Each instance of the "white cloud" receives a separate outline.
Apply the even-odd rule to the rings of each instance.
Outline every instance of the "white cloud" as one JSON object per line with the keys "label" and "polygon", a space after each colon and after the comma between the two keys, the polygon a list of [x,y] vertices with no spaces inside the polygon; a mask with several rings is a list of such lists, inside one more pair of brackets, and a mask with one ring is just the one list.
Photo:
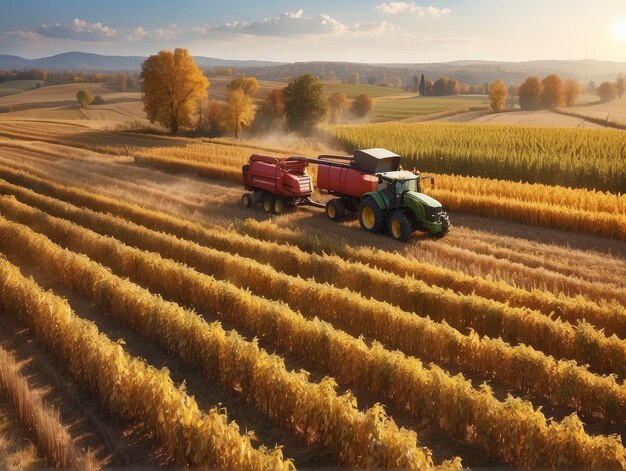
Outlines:
{"label": "white cloud", "polygon": [[304,11],[301,9],[296,12],[286,12],[276,17],[266,18],[262,20],[249,22],[241,21],[236,21],[205,29],[201,28],[195,28],[196,32],[203,34],[209,32],[217,33],[222,32],[232,32],[260,36],[268,36],[285,37],[309,35],[314,35],[335,34],[343,32],[347,29],[345,25],[328,15],[324,14],[308,17],[304,15]]}
{"label": "white cloud", "polygon": [[369,35],[376,36],[386,34],[397,30],[398,28],[394,25],[386,21],[381,22],[357,23],[352,26],[351,31],[358,33],[364,33]]}
{"label": "white cloud", "polygon": [[427,16],[438,18],[450,14],[451,10],[448,8],[439,8],[430,6],[426,7],[420,6],[413,2],[389,2],[377,5],[374,9],[386,14],[395,14],[403,12],[408,12],[417,14],[417,16],[421,18]]}
{"label": "white cloud", "polygon": [[40,35],[55,38],[80,40],[89,41],[97,41],[110,40],[116,37],[118,33],[115,29],[106,26],[99,22],[93,23],[89,23],[76,17],[70,24],[62,24],[56,23],[52,25],[47,25],[43,24],[36,30]]}

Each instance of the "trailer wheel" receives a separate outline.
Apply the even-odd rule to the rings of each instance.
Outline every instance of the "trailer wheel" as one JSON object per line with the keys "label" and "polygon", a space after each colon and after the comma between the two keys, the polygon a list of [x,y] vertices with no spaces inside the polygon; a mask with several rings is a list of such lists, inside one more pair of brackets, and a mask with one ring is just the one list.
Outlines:
{"label": "trailer wheel", "polygon": [[245,208],[250,208],[254,206],[255,205],[255,201],[253,195],[250,193],[245,193],[242,197],[241,199],[242,203]]}
{"label": "trailer wheel", "polygon": [[407,215],[401,212],[395,212],[388,218],[388,232],[390,236],[396,240],[407,242],[412,232],[413,226],[411,221]]}
{"label": "trailer wheel", "polygon": [[383,229],[383,217],[382,212],[375,200],[370,197],[365,197],[359,206],[359,219],[362,229],[368,232],[375,233],[381,233]]}
{"label": "trailer wheel", "polygon": [[269,214],[273,212],[274,208],[274,198],[270,197],[266,197],[263,201],[263,208],[265,212]]}
{"label": "trailer wheel", "polygon": [[275,199],[274,201],[273,208],[273,212],[278,215],[283,214],[286,210],[286,206],[283,200],[279,199]]}
{"label": "trailer wheel", "polygon": [[326,213],[329,219],[334,220],[332,221],[337,221],[342,219],[345,213],[345,206],[344,202],[340,199],[336,198],[329,201],[326,206]]}

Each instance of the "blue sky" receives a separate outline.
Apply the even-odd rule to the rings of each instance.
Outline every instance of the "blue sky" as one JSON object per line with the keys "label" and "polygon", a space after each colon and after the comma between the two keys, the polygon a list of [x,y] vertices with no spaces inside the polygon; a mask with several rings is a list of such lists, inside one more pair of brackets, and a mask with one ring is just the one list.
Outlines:
{"label": "blue sky", "polygon": [[259,59],[284,61],[337,60],[367,62],[434,62],[465,59],[503,60],[564,59],[580,59],[585,58],[626,61],[626,0],[604,0],[601,5],[593,0],[438,0],[409,2],[379,1],[213,1],[209,0],[153,1],[3,0],[3,14],[0,18],[0,53],[19,55],[30,58],[74,50],[107,54],[144,55],[163,49],[186,47],[195,55],[237,59]]}

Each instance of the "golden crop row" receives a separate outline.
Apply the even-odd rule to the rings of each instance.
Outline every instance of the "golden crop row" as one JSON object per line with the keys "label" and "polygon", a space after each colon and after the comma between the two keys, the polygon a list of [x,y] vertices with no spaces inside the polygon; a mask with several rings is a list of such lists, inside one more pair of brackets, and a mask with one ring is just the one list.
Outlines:
{"label": "golden crop row", "polygon": [[626,215],[574,209],[568,207],[536,202],[527,202],[499,196],[479,194],[469,194],[453,190],[433,189],[427,192],[439,200],[450,210],[538,226],[547,227],[622,240],[626,240]]}
{"label": "golden crop row", "polygon": [[[507,342],[528,344],[543,352],[561,359],[575,359],[583,364],[588,363],[594,371],[607,374],[614,373],[626,377],[626,342],[614,336],[608,337],[584,321],[575,326],[527,309],[512,307],[502,303],[472,295],[460,295],[448,289],[428,285],[422,281],[409,278],[389,280],[389,275],[373,269],[344,261],[337,257],[325,257],[312,274],[319,275],[334,269],[344,284],[380,297],[389,296],[410,311],[415,311],[439,321],[444,320],[455,328],[462,330],[472,328],[489,337],[501,337]],[[205,263],[204,267],[221,278],[229,279],[240,286],[246,286],[263,296],[285,300],[298,309],[315,311],[319,305],[328,306],[325,312],[328,317],[333,312],[339,320],[346,320],[346,310],[358,318],[353,305],[344,308],[344,304],[336,300],[343,297],[340,291],[330,287],[318,290],[311,290],[312,283],[266,268],[262,265],[207,249],[201,254],[191,246],[187,245],[177,251],[177,256],[192,265],[198,266],[199,257],[212,255],[214,259]],[[11,217],[29,219],[28,210],[3,198],[2,203],[3,211]],[[170,256],[173,245],[166,240],[149,246],[151,250],[159,251],[165,256]],[[150,245],[153,239],[145,237],[141,230],[129,240],[135,244]],[[130,239],[129,231],[126,226],[122,226],[121,235]],[[93,248],[83,242],[80,248],[89,254]],[[113,230],[113,225],[99,224],[107,230]],[[365,320],[371,306],[364,306]],[[389,328],[387,319],[379,328]],[[354,323],[355,327],[364,325],[360,319]],[[282,290],[283,285],[292,286],[292,290]],[[301,273],[306,273],[306,263],[302,264]],[[372,330],[376,324],[365,322]],[[394,325],[403,322],[401,316]]]}
{"label": "golden crop row", "polygon": [[55,468],[71,468],[89,471],[101,468],[97,463],[93,454],[85,453],[77,448],[71,436],[61,422],[59,411],[44,403],[40,394],[31,388],[21,371],[17,362],[4,348],[0,347],[0,390],[4,396],[9,398],[22,423],[33,432],[38,450],[46,459],[49,465]]}
{"label": "golden crop row", "polygon": [[526,401],[510,398],[503,402],[498,401],[487,387],[476,390],[461,376],[452,377],[436,366],[426,370],[418,360],[386,350],[378,342],[369,348],[363,340],[352,337],[317,319],[310,321],[283,305],[250,295],[247,291],[222,282],[154,254],[127,247],[113,239],[102,237],[72,224],[49,217],[44,220],[32,210],[39,228],[53,223],[55,236],[74,248],[78,247],[113,267],[116,272],[135,279],[151,289],[203,310],[216,313],[232,322],[240,323],[274,344],[327,368],[337,377],[354,386],[366,388],[383,395],[399,407],[406,408],[419,417],[427,417],[437,421],[448,431],[464,438],[470,428],[474,430],[475,440],[488,453],[516,465],[529,467],[562,465],[566,463],[592,467],[626,467],[625,451],[619,440],[611,437],[590,437],[583,432],[582,425],[575,416],[561,423],[550,423]]}
{"label": "golden crop row", "polygon": [[416,167],[422,171],[450,174],[480,176],[490,178],[584,188],[623,193],[626,186],[626,142],[621,131],[588,129],[568,129],[510,126],[440,123],[381,123],[366,125],[348,125],[329,128],[329,132],[348,149],[375,147],[385,147],[403,156],[403,165],[407,168]]}
{"label": "golden crop row", "polygon": [[[359,286],[347,285],[342,277],[333,276],[324,269],[316,269],[312,272],[307,266],[308,255],[293,247],[286,246],[284,242],[299,246],[305,251],[334,252],[343,257],[402,276],[413,276],[429,284],[443,286],[460,293],[476,295],[508,303],[513,306],[536,309],[548,314],[552,313],[572,323],[585,319],[610,335],[615,333],[621,338],[626,338],[626,309],[614,303],[600,306],[581,296],[574,298],[559,296],[540,290],[529,291],[476,276],[465,275],[461,272],[440,267],[434,264],[406,258],[398,254],[380,253],[368,248],[355,248],[343,245],[335,245],[318,247],[314,242],[286,230],[274,227],[270,233],[266,224],[248,220],[245,228],[256,237],[281,243],[274,244],[253,243],[236,232],[206,228],[177,218],[74,188],[65,187],[0,165],[0,176],[24,186],[36,188],[41,192],[104,212],[116,214],[157,230],[166,232],[227,251],[233,251],[269,264],[280,270],[290,274],[296,274],[303,270],[320,281],[324,281],[358,290]],[[611,287],[594,285],[591,295],[626,302],[626,297],[622,291]],[[18,195],[32,204],[38,204],[31,194],[13,185],[2,185],[6,193]],[[404,296],[390,296],[383,284],[380,298],[393,303],[404,300]],[[588,283],[578,282],[575,288],[588,289]],[[450,250],[447,246],[439,244],[432,250]],[[411,310],[415,307],[403,305],[404,309]],[[472,256],[472,263],[478,262]]]}
{"label": "golden crop row", "polygon": [[[285,301],[305,314],[348,325],[358,334],[362,332],[406,353],[454,364],[466,370],[475,371],[484,376],[490,376],[513,387],[520,388],[558,404],[575,407],[578,411],[592,415],[599,414],[609,421],[622,422],[626,421],[626,391],[618,385],[613,377],[599,377],[572,362],[557,361],[529,347],[509,345],[502,341],[472,334],[465,336],[447,324],[408,314],[388,305],[328,286],[285,275],[236,255],[207,248],[169,235],[156,232],[115,217],[75,207],[25,190],[12,190],[28,203],[44,209],[48,214],[65,218],[97,232],[114,237],[128,244],[187,264],[200,271],[229,281],[263,296]],[[336,257],[300,256],[294,251],[283,254],[272,251],[251,238],[240,238],[236,253],[248,251],[261,255],[261,262],[265,263],[264,251],[290,266],[318,279],[333,277],[359,289],[374,287],[375,295],[386,292],[392,298],[414,289],[395,277],[366,267],[346,263]],[[323,310],[316,309],[318,305],[333,306]],[[0,198],[0,209],[7,207]],[[15,215],[10,209],[5,209],[6,214]],[[7,187],[0,182],[0,191]],[[594,401],[584,400],[594,396]],[[89,252],[82,245],[79,249]],[[233,242],[237,237],[228,237]]]}
{"label": "golden crop row", "polygon": [[[112,414],[144,422],[157,436],[179,465],[257,469],[293,469],[291,462],[283,460],[281,449],[257,450],[252,447],[249,436],[240,434],[237,424],[228,423],[226,416],[213,409],[206,414],[200,411],[195,400],[175,386],[166,370],[157,370],[126,354],[121,346],[100,333],[94,324],[76,316],[66,301],[42,289],[33,281],[25,278],[16,267],[0,256],[0,310],[18,316],[32,328],[37,338],[50,348],[66,364],[73,374],[83,378],[98,395],[100,401]],[[5,235],[6,225],[0,233]]]}
{"label": "golden crop row", "polygon": [[[308,382],[306,373],[291,373],[286,370],[283,360],[260,349],[255,342],[247,342],[238,334],[225,332],[218,323],[208,324],[197,315],[173,303],[169,303],[128,281],[115,276],[108,270],[85,256],[65,250],[22,225],[0,221],[2,247],[14,252],[19,250],[32,263],[39,263],[68,287],[92,299],[103,310],[142,334],[157,341],[169,351],[174,352],[210,376],[218,379],[229,388],[239,390],[265,414],[310,439],[312,432],[327,447],[331,448],[339,461],[348,466],[360,467],[422,469],[433,467],[431,451],[418,446],[415,432],[400,429],[377,406],[360,413],[352,395],[337,396],[332,379],[327,378],[320,384]],[[448,468],[453,462],[443,463]],[[377,442],[370,443],[374,435]]]}
{"label": "golden crop row", "polygon": [[477,177],[466,177],[453,175],[437,174],[435,178],[435,188],[470,195],[484,195],[517,200],[530,203],[546,204],[584,211],[603,212],[619,215],[626,215],[626,193],[620,195],[614,193],[539,184],[522,183],[518,182]]}

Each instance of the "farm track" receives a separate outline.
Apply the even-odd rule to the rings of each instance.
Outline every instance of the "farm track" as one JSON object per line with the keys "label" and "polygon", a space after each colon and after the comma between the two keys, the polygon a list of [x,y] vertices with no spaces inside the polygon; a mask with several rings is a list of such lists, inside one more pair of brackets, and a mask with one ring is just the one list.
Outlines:
{"label": "farm track", "polygon": [[[603,357],[582,345],[564,348],[575,328],[546,316],[553,310],[573,324],[581,317],[626,338],[626,295],[622,288],[626,279],[626,247],[620,242],[461,215],[447,238],[438,241],[419,237],[406,247],[382,237],[372,237],[359,231],[357,221],[329,224],[322,212],[305,209],[277,217],[239,207],[240,188],[220,179],[172,175],[155,166],[108,162],[109,155],[91,151],[63,158],[74,149],[123,149],[133,137],[109,133],[109,143],[88,144],[90,130],[65,129],[67,137],[46,136],[31,124],[25,132],[0,122],[0,132],[21,136],[23,144],[4,147],[0,160],[0,178],[35,191],[32,195],[0,180],[0,194],[12,194],[28,205],[144,250],[151,250],[195,268],[181,271],[167,259],[154,258],[154,269],[193,287],[201,279],[205,290],[223,289],[239,308],[182,294],[147,272],[140,259],[154,257],[144,252],[135,256],[138,266],[130,271],[116,260],[125,249],[116,241],[90,246],[96,239],[84,232],[85,240],[42,214],[25,212],[3,197],[0,211],[57,241],[112,267],[116,273],[177,303],[196,309],[208,320],[220,319],[228,329],[235,328],[247,340],[259,335],[259,347],[279,353],[290,370],[305,368],[316,382],[328,374],[337,379],[341,391],[351,388],[361,407],[371,408],[381,400],[396,423],[418,432],[420,443],[432,449],[436,464],[457,454],[466,466],[509,463],[528,467],[533,458],[509,446],[494,450],[489,446],[490,436],[477,415],[464,417],[465,409],[459,409],[454,420],[450,414],[457,402],[442,402],[415,375],[410,382],[411,397],[399,391],[403,365],[411,365],[454,396],[478,415],[486,397],[500,420],[510,422],[500,404],[518,411],[528,422],[514,422],[520,430],[535,430],[530,410],[515,401],[528,400],[562,422],[540,430],[554,438],[549,443],[573,439],[577,424],[566,417],[575,410],[584,415],[587,433],[626,435],[626,392],[611,378],[603,378],[578,367],[557,363],[542,353],[515,344],[520,341],[533,344],[531,336],[488,323],[477,329],[492,338],[480,340],[468,331],[486,306],[510,317],[518,307],[532,307],[540,311],[519,310],[519,314],[532,315],[552,337],[534,343],[540,350],[592,363],[592,371],[615,372],[626,377],[616,354],[622,342],[604,337],[596,329],[584,328],[580,334],[600,344]],[[72,306],[114,340],[124,337],[128,354],[145,358],[158,367],[168,365],[175,383],[187,381],[187,389],[205,408],[212,404],[205,390],[211,387],[228,396],[223,386],[210,385],[197,371],[153,344],[154,340],[125,328],[75,289],[66,287],[30,260],[10,258],[46,288],[69,299]],[[295,310],[301,311],[312,342],[319,342],[319,328],[338,343],[343,328],[352,335],[343,354],[348,361],[360,358],[372,367],[382,360],[393,364],[391,384],[383,386],[378,376],[358,375],[303,346],[240,317],[238,313],[259,312],[263,307],[283,321],[295,322]],[[225,405],[240,426],[258,430],[259,441],[273,448],[275,442],[285,445],[284,457],[294,459],[297,466],[337,465],[328,448],[298,440],[284,427],[277,428],[254,406],[239,397]],[[590,459],[598,446],[611,451],[619,462],[625,450],[611,441],[592,441],[579,434],[572,464]],[[481,305],[459,324],[453,311],[423,302],[431,296],[447,307],[468,297]],[[475,384],[489,380],[489,394],[450,374],[462,373]],[[37,143],[27,143],[38,135],[60,144],[48,151]],[[389,352],[392,347],[438,365],[426,369],[416,359]],[[565,395],[547,384],[559,384],[568,379],[577,382]],[[270,300],[239,301],[251,296],[235,287],[247,289]],[[431,336],[422,347],[407,342],[418,334]],[[408,320],[406,338],[391,331]],[[415,394],[427,396],[428,406],[414,402]],[[63,201],[100,211],[96,213],[66,205]],[[146,139],[163,148],[167,140]],[[314,277],[318,283],[304,281],[293,276]],[[311,321],[316,314],[331,324]],[[501,354],[488,362],[490,349]],[[118,202],[99,198],[101,194],[118,198]],[[89,191],[89,196],[74,189],[77,185]],[[201,272],[225,281],[210,281]],[[511,345],[494,339],[502,334]],[[365,333],[363,347],[355,339]],[[367,293],[376,299],[367,300],[358,293]],[[506,371],[514,365],[520,369],[512,374]],[[151,230],[178,235],[181,240]],[[431,315],[432,321],[411,313]],[[207,226],[200,230],[193,220]],[[170,145],[186,145],[173,139]],[[132,227],[123,220],[139,223]]]}

